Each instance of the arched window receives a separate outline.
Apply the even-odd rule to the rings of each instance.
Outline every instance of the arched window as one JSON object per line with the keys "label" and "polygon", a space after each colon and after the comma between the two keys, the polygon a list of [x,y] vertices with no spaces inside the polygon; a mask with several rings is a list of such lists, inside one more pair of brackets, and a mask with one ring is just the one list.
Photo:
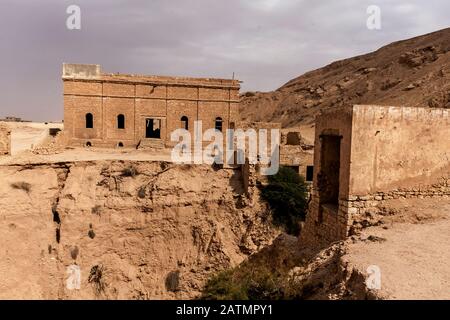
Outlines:
{"label": "arched window", "polygon": [[123,114],[119,114],[117,117],[117,128],[120,129],[125,129],[125,116]]}
{"label": "arched window", "polygon": [[221,132],[222,132],[222,127],[223,121],[221,117],[217,117],[215,120],[215,129]]}
{"label": "arched window", "polygon": [[181,127],[185,129],[186,130],[188,130],[189,129],[188,118],[189,117],[183,116],[181,118]]}
{"label": "arched window", "polygon": [[87,113],[85,116],[86,124],[86,128],[93,128],[93,115],[91,113]]}

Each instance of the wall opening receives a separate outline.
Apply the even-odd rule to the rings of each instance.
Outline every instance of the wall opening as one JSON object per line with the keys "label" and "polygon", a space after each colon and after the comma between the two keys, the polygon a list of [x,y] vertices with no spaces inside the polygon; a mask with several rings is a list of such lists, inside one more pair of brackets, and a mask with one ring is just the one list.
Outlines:
{"label": "wall opening", "polygon": [[222,118],[221,117],[217,117],[215,120],[215,129],[221,132],[222,132],[223,122]]}
{"label": "wall opening", "polygon": [[86,147],[91,147],[92,145],[92,143],[88,141],[87,143],[86,141]]}
{"label": "wall opening", "polygon": [[61,130],[60,128],[49,128],[49,135],[53,137],[56,137]]}
{"label": "wall opening", "polygon": [[301,143],[301,141],[298,133],[296,132],[289,132],[286,137],[286,145],[300,145]]}
{"label": "wall opening", "polygon": [[314,166],[306,166],[306,181],[310,182],[313,181],[314,171]]}
{"label": "wall opening", "polygon": [[125,129],[125,116],[123,114],[119,114],[117,117],[117,128],[120,129]]}
{"label": "wall opening", "polygon": [[162,139],[161,138],[161,119],[157,119],[147,118],[146,121],[146,138]]}
{"label": "wall opening", "polygon": [[124,145],[121,141],[120,143],[119,141],[118,146],[120,148],[124,147]]}
{"label": "wall opening", "polygon": [[93,128],[93,115],[91,113],[87,113],[85,116],[85,124],[86,128]]}
{"label": "wall opening", "polygon": [[181,119],[181,128],[186,129],[184,130],[189,130],[188,117],[184,116],[182,116]]}
{"label": "wall opening", "polygon": [[337,212],[339,201],[339,185],[340,163],[340,156],[341,136],[323,135],[321,138],[321,157],[320,161],[321,167],[317,177],[317,183],[319,194],[319,202],[321,206],[326,205],[330,209]]}

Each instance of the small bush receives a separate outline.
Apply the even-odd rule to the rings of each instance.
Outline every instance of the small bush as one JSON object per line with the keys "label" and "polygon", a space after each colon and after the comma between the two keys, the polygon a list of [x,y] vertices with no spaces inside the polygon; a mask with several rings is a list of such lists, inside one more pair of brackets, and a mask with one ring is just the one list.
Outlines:
{"label": "small bush", "polygon": [[179,278],[180,272],[178,271],[171,271],[167,276],[165,280],[165,286],[167,291],[175,292],[179,290]]}
{"label": "small bush", "polygon": [[127,167],[122,170],[122,174],[121,175],[125,177],[134,177],[139,174],[137,168],[131,165]]}
{"label": "small bush", "polygon": [[94,287],[96,294],[100,294],[105,291],[106,285],[103,276],[104,269],[103,265],[96,265],[91,268],[90,273],[88,279],[88,283],[92,283]]}
{"label": "small bush", "polygon": [[70,250],[70,253],[73,260],[76,260],[78,256],[79,252],[79,249],[76,245],[74,248],[73,246]]}
{"label": "small bush", "polygon": [[11,186],[12,188],[25,191],[25,192],[30,193],[31,189],[31,184],[30,184],[26,182],[15,182],[17,183],[12,183]]}
{"label": "small bush", "polygon": [[307,204],[307,185],[303,177],[290,168],[285,167],[281,167],[279,171],[276,175],[269,176],[269,181],[268,185],[262,188],[262,196],[269,204],[273,212],[273,219],[275,224],[283,226],[288,234],[298,235],[299,231],[299,223],[305,219]]}
{"label": "small bush", "polygon": [[146,196],[146,186],[141,186],[138,190],[137,195],[140,199],[144,199]]}
{"label": "small bush", "polygon": [[234,274],[233,270],[226,270],[209,279],[204,288],[202,294],[202,299],[209,300],[248,300],[249,298],[247,293],[247,289],[244,283],[236,283],[233,279]]}
{"label": "small bush", "polygon": [[248,268],[244,265],[243,267],[224,271],[213,277],[207,282],[202,292],[202,299],[209,300],[271,300],[282,299],[284,295],[283,282],[280,276],[276,273],[263,266]]}
{"label": "small bush", "polygon": [[98,215],[100,216],[101,214],[101,210],[103,208],[99,205],[94,206],[91,210],[91,213],[94,214]]}

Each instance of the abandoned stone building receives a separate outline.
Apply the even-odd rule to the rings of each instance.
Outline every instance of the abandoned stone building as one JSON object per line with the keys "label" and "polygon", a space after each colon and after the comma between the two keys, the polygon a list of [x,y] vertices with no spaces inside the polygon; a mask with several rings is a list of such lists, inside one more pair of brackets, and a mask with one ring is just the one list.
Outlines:
{"label": "abandoned stone building", "polygon": [[0,125],[0,155],[10,155],[11,153],[11,133],[10,129],[6,126],[4,125]]}
{"label": "abandoned stone building", "polygon": [[168,147],[177,144],[170,141],[170,135],[175,129],[186,128],[193,136],[194,121],[201,120],[204,131],[211,128],[215,128],[221,131],[233,126],[238,117],[240,81],[236,80],[155,76],[143,76],[102,73],[99,65],[86,65],[64,64],[63,69],[64,97],[64,134],[68,144],[76,146],[119,147],[135,147],[139,146]]}
{"label": "abandoned stone building", "polygon": [[[252,129],[258,132],[263,129],[267,131],[267,143],[270,148],[271,142],[270,130],[277,130],[280,132],[279,141],[280,166],[288,167],[305,177],[306,182],[312,182],[313,178],[313,157],[314,155],[313,146],[308,144],[303,138],[299,129],[292,128],[286,129],[282,129],[281,123],[269,122],[260,122],[238,121],[235,127],[245,131]],[[248,155],[248,140],[245,148]],[[235,149],[237,149],[236,140],[235,143]]]}
{"label": "abandoned stone building", "polygon": [[[281,129],[281,124],[263,123],[246,123],[239,120],[239,98],[240,82],[237,80],[130,75],[102,73],[99,65],[63,64],[64,99],[64,137],[68,145],[76,146],[157,148],[172,147],[177,143],[170,141],[170,135],[175,129],[184,128],[190,131],[193,137],[194,121],[202,120],[202,131],[213,128],[223,131],[229,128],[246,130],[250,128],[258,130],[264,128],[269,130],[273,128]],[[312,180],[312,165],[313,151],[305,147],[300,132],[294,131],[281,134],[280,159],[281,165],[288,166],[302,174],[310,181]]]}
{"label": "abandoned stone building", "polygon": [[391,107],[368,105],[356,105],[354,106],[326,112],[317,117],[316,122],[314,166],[315,167],[312,197],[308,214],[300,239],[302,243],[327,244],[334,241],[341,240],[352,234],[357,226],[360,217],[377,212],[383,201],[402,198],[411,198],[442,197],[447,200],[450,195],[450,110],[440,108]]}

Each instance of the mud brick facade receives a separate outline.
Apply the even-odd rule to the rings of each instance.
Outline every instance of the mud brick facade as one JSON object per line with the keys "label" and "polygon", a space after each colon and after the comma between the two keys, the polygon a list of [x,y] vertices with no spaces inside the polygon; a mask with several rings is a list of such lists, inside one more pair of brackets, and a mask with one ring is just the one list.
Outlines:
{"label": "mud brick facade", "polygon": [[313,175],[314,153],[313,146],[307,146],[304,142],[300,130],[292,128],[281,130],[280,157],[280,164],[284,166],[292,168],[305,178],[306,181],[311,183],[313,179]]}
{"label": "mud brick facade", "polygon": [[383,201],[402,198],[412,198],[441,197],[448,200],[450,193],[450,111],[443,108],[421,108],[356,105],[323,113],[317,117],[316,122],[314,166],[315,170],[311,201],[305,224],[300,237],[301,243],[329,244],[331,242],[344,239],[352,233],[364,215],[376,213],[383,205]]}
{"label": "mud brick facade", "polygon": [[170,139],[170,133],[179,128],[187,128],[193,137],[194,121],[201,120],[203,131],[212,128],[228,129],[239,118],[239,109],[238,111],[240,82],[236,80],[155,76],[140,76],[102,73],[99,65],[86,65],[64,64],[63,69],[64,97],[64,111],[65,139],[69,145],[78,146],[117,147],[136,147],[145,145],[167,147],[175,145]]}
{"label": "mud brick facade", "polygon": [[10,129],[6,126],[0,124],[0,156],[3,155],[11,155],[11,133]]}

